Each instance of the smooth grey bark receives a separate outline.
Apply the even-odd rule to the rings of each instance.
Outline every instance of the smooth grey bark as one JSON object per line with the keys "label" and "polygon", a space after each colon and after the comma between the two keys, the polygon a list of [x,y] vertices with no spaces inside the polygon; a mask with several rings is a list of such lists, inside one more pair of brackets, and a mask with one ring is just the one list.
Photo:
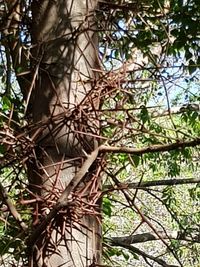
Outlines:
{"label": "smooth grey bark", "polygon": [[[51,208],[50,203],[55,203],[62,191],[71,181],[85,158],[86,153],[90,153],[94,148],[95,139],[93,135],[98,134],[99,128],[92,111],[95,105],[98,109],[98,98],[89,99],[88,95],[91,91],[95,91],[93,84],[97,77],[95,70],[99,68],[97,52],[97,39],[95,31],[95,9],[97,5],[97,0],[71,0],[51,1],[46,0],[40,1],[34,0],[32,4],[32,41],[33,45],[32,56],[33,81],[35,85],[31,95],[28,112],[32,114],[34,124],[38,126],[34,133],[37,145],[35,163],[29,165],[29,176],[30,186],[34,193],[40,196],[43,201],[39,208],[40,213],[39,220],[35,219],[36,227]],[[99,221],[95,216],[85,215],[77,222],[70,221],[70,216],[59,214],[49,228],[39,236],[31,252],[29,263],[36,267],[45,266],[79,267],[91,265],[100,262],[101,246],[101,235]],[[87,179],[92,175],[89,172]]]}

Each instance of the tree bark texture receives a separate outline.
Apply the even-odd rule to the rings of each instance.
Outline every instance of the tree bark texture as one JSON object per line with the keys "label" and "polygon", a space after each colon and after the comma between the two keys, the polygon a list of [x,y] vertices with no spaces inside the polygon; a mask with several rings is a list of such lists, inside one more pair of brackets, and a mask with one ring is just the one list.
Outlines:
{"label": "tree bark texture", "polygon": [[[98,96],[94,85],[97,78],[95,70],[99,68],[97,49],[97,39],[95,31],[95,11],[97,4],[97,0],[62,0],[58,1],[50,0],[34,0],[32,4],[32,42],[33,46],[32,53],[32,74],[34,86],[31,93],[28,111],[32,117],[35,127],[33,133],[37,145],[35,158],[30,162],[29,171],[29,181],[33,196],[39,199],[35,207],[34,222],[34,227],[37,228],[56,202],[64,189],[68,186],[83,163],[87,154],[92,152],[97,142],[95,138],[99,132],[98,124],[95,120],[94,108],[98,108]],[[29,266],[42,267],[58,266],[67,267],[74,266],[78,267],[93,266],[100,261],[101,239],[100,224],[95,212],[99,209],[98,198],[93,199],[94,209],[93,213],[89,211],[85,213],[87,201],[91,201],[90,186],[86,186],[93,180],[97,189],[101,181],[95,178],[95,163],[79,185],[78,189],[70,195],[71,201],[68,207],[57,214],[52,221],[37,239],[30,251]]]}

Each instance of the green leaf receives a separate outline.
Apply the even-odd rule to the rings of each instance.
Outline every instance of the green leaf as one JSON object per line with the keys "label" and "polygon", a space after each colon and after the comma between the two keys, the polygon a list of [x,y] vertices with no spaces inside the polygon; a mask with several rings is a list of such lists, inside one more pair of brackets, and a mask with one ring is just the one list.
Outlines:
{"label": "green leaf", "polygon": [[130,252],[133,256],[134,259],[139,260],[139,256],[135,253],[131,251]]}
{"label": "green leaf", "polygon": [[122,254],[126,261],[128,261],[130,257],[130,255],[129,254],[124,252],[123,250],[122,253]]}
{"label": "green leaf", "polygon": [[196,70],[196,64],[193,60],[189,60],[189,64],[188,69],[190,74],[193,74]]}
{"label": "green leaf", "polygon": [[106,196],[105,198],[104,196],[102,205],[103,213],[109,217],[111,217],[112,211],[112,204],[110,200],[110,198],[109,200]]}
{"label": "green leaf", "polygon": [[5,151],[5,146],[1,144],[0,145],[0,156],[1,156],[5,153],[6,149]]}
{"label": "green leaf", "polygon": [[4,95],[2,98],[2,108],[4,111],[9,110],[10,110],[10,109],[12,105],[11,101],[10,100],[7,96]]}
{"label": "green leaf", "polygon": [[141,107],[141,111],[139,115],[139,116],[143,123],[147,123],[145,122],[149,121],[150,118],[149,115],[147,108],[144,106]]}
{"label": "green leaf", "polygon": [[137,167],[139,165],[140,161],[140,157],[137,155],[132,155],[132,159],[134,163],[135,167]]}

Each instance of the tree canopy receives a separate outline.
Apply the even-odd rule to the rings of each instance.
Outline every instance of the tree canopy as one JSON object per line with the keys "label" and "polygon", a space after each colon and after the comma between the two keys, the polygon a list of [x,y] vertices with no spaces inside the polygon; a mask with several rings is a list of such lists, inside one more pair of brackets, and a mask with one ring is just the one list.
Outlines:
{"label": "tree canopy", "polygon": [[[200,92],[199,88],[200,46],[200,0],[147,0],[137,1],[119,0],[99,1],[95,6],[88,0],[86,6],[93,6],[85,12],[85,1],[70,0],[72,13],[63,12],[57,19],[58,25],[49,20],[49,13],[54,11],[54,3],[62,9],[67,1],[40,1],[12,1],[0,1],[0,137],[0,258],[0,266],[28,266],[28,247],[34,247],[37,237],[55,225],[55,216],[65,216],[65,221],[60,229],[65,229],[65,225],[82,225],[81,217],[93,216],[102,227],[102,265],[93,263],[86,266],[131,266],[198,267],[200,263],[200,212],[199,207],[200,197],[199,156],[200,134]],[[31,189],[32,183],[39,184],[29,178],[33,162],[40,171],[46,163],[55,166],[56,179],[60,179],[61,167],[69,160],[69,156],[44,163],[44,157],[50,157],[52,147],[60,155],[60,148],[58,142],[50,142],[50,147],[45,151],[45,144],[41,141],[48,135],[47,130],[61,140],[63,136],[63,129],[68,133],[68,140],[73,135],[73,148],[67,144],[68,154],[72,150],[73,165],[80,167],[67,187],[53,187],[46,193],[40,195]],[[53,90],[58,93],[57,88],[63,84],[63,75],[68,82],[74,79],[77,84],[82,86],[82,95],[74,93],[73,103],[67,103],[60,97],[59,113],[51,113],[42,115],[44,106],[53,102],[47,89],[51,80]],[[85,59],[76,65],[72,55],[75,41],[79,36],[82,41],[82,48],[79,42],[76,48],[78,58],[85,54]],[[42,5],[47,6],[48,18],[46,22],[41,20]],[[43,215],[36,207],[44,204],[48,211]],[[80,13],[85,18],[80,22],[76,17]],[[66,70],[63,62],[68,62],[70,73]],[[75,75],[73,71],[79,67],[82,71]],[[42,87],[37,87],[43,74]],[[68,42],[68,51],[61,48]],[[89,40],[86,46],[85,39]]]}

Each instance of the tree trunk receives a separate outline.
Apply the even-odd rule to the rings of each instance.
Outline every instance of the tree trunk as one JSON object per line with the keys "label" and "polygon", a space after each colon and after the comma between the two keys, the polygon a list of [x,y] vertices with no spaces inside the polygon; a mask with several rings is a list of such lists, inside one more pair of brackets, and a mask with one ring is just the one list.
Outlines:
{"label": "tree trunk", "polygon": [[[34,0],[32,4],[32,14],[33,18],[32,31],[32,65],[34,88],[31,94],[28,112],[32,116],[35,127],[34,132],[36,143],[36,156],[29,166],[29,177],[30,187],[33,193],[39,200],[35,206],[34,223],[35,230],[55,204],[63,190],[68,186],[83,163],[87,154],[93,152],[95,145],[95,137],[99,132],[98,124],[95,120],[94,107],[98,108],[98,99],[94,85],[97,78],[95,71],[99,66],[97,52],[97,39],[95,31],[95,11],[97,4],[97,0],[63,0],[59,1],[41,0]],[[70,196],[71,201],[67,208],[59,212],[37,239],[31,249],[29,265],[37,267],[46,266],[62,267],[77,266],[93,266],[100,261],[101,239],[99,220],[97,214],[100,209],[98,202],[97,193],[100,182],[95,173],[97,164],[93,164],[84,179]],[[90,201],[95,208],[91,210]],[[95,184],[96,190],[91,191]]]}

